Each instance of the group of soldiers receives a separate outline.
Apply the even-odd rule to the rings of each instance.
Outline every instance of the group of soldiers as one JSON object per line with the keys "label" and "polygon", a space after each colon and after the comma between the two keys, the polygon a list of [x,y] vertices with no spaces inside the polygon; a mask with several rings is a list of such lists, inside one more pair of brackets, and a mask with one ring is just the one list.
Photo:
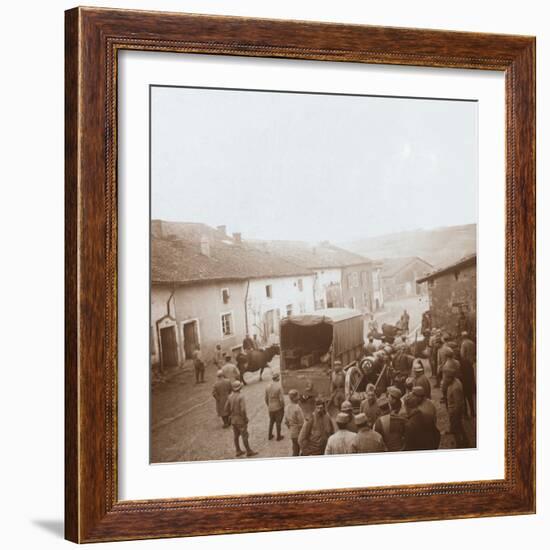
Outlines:
{"label": "group of soldiers", "polygon": [[[304,396],[294,389],[289,391],[286,404],[278,372],[273,372],[272,379],[265,389],[265,403],[268,421],[267,440],[283,441],[282,429],[283,423],[287,428],[291,445],[289,452],[294,456],[320,455],[438,449],[441,441],[441,432],[432,393],[433,387],[441,389],[441,404],[448,415],[449,433],[454,436],[456,448],[464,448],[470,446],[464,426],[465,415],[475,416],[475,382],[474,367],[476,359],[475,345],[467,331],[462,331],[458,342],[444,331],[433,329],[424,334],[424,341],[410,345],[404,336],[391,344],[387,342],[375,343],[372,337],[364,347],[364,355],[368,360],[370,381],[363,393],[346,397],[344,390],[345,375],[342,364],[338,361],[334,363],[331,376],[331,392],[329,398],[313,397],[313,411],[305,415]],[[225,428],[232,428],[236,456],[257,456],[257,452],[250,447],[248,428],[249,420],[238,368],[232,363],[230,356],[224,356],[224,365],[218,364],[217,380],[212,392],[216,402],[217,413]],[[385,376],[385,389],[381,394],[377,383]],[[424,369],[429,369],[432,381],[427,375]]]}

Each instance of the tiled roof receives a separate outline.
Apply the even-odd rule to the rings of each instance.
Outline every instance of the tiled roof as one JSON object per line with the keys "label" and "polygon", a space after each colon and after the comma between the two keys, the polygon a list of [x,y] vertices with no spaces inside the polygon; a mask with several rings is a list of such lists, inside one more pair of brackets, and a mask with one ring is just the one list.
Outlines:
{"label": "tiled roof", "polygon": [[151,242],[151,277],[153,283],[177,283],[181,284],[206,281],[296,276],[312,274],[309,270],[270,253],[236,241],[229,237],[209,240],[209,255],[202,254],[200,241],[173,238],[163,239],[153,236]]}
{"label": "tiled roof", "polygon": [[381,260],[382,264],[382,269],[381,274],[382,278],[386,278],[393,277],[400,271],[405,268],[414,261],[418,261],[423,263],[427,266],[425,272],[429,271],[433,269],[433,265],[432,265],[418,256],[410,256],[406,257],[390,258],[385,258]]}
{"label": "tiled roof", "polygon": [[477,259],[477,253],[472,254],[468,255],[453,263],[440,268],[425,276],[416,280],[417,283],[421,283],[438,277],[453,271],[458,268],[466,267],[476,265]]}
{"label": "tiled roof", "polygon": [[323,243],[314,245],[301,241],[282,241],[278,240],[270,241],[265,241],[260,240],[249,242],[258,248],[258,249],[268,251],[283,257],[307,269],[339,268],[357,265],[372,263],[372,260],[358,254],[353,253],[329,243]]}

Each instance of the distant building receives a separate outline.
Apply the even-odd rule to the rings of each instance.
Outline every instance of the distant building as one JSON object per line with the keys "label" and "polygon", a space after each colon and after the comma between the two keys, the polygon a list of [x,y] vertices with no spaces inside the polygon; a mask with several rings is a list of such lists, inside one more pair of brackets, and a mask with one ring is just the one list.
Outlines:
{"label": "distant building", "polygon": [[238,234],[228,237],[223,226],[215,229],[203,224],[172,223],[154,220],[152,224],[151,259],[151,361],[153,366],[164,367],[178,365],[190,357],[198,345],[205,359],[212,358],[216,344],[220,344],[225,353],[239,350],[246,334],[255,335],[264,343],[278,339],[279,319],[289,314],[310,312],[314,310],[313,295],[314,278],[312,272],[282,258],[257,249],[244,243]]}
{"label": "distant building", "polygon": [[262,250],[281,257],[298,265],[314,274],[314,285],[313,289],[315,309],[347,307],[370,313],[383,306],[384,298],[379,279],[380,273],[380,265],[366,257],[348,251],[325,241],[318,244],[311,244],[303,241],[263,240],[259,241],[249,241]]}
{"label": "distant building", "polygon": [[458,336],[465,324],[469,332],[474,338],[476,333],[476,308],[477,296],[476,291],[477,287],[476,276],[476,254],[472,254],[456,262],[439,269],[417,280],[418,284],[427,283],[428,288],[433,327],[444,329],[454,336]]}
{"label": "distant building", "polygon": [[418,284],[417,279],[434,270],[434,266],[416,255],[411,257],[389,258],[381,260],[382,266],[381,275],[382,287],[386,301],[394,300],[417,295],[428,294],[426,283]]}

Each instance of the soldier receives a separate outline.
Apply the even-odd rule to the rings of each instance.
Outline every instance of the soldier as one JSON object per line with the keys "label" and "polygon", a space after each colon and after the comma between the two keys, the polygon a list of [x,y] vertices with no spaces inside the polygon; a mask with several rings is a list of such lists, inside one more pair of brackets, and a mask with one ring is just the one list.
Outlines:
{"label": "soldier", "polygon": [[225,363],[221,370],[224,377],[230,381],[230,382],[234,382],[236,380],[240,380],[240,373],[238,369],[231,361],[231,356],[228,354],[226,354],[225,359]]}
{"label": "soldier", "polygon": [[426,396],[429,400],[431,397],[431,385],[428,379],[424,373],[424,367],[420,359],[416,359],[413,364],[413,368],[414,386],[421,386],[424,388]]}
{"label": "soldier", "polygon": [[300,448],[298,440],[300,432],[305,421],[303,412],[298,402],[299,400],[299,392],[295,389],[291,389],[288,394],[289,395],[290,403],[287,407],[285,413],[285,423],[289,431],[292,443],[292,456],[299,456],[300,452]]}
{"label": "soldier", "polygon": [[353,407],[351,402],[346,400],[347,401],[343,401],[339,412],[346,414],[348,418],[347,430],[357,433],[357,427],[355,423],[353,412]]}
{"label": "soldier", "polygon": [[243,339],[242,346],[243,351],[247,352],[254,349],[254,343],[252,339],[249,334],[246,334],[245,338]]}
{"label": "soldier", "polygon": [[388,398],[390,410],[388,414],[381,416],[376,422],[374,428],[382,437],[385,445],[388,451],[401,451],[404,447],[404,439],[405,425],[407,420],[405,416],[400,413],[402,407],[401,392],[396,388],[392,388],[392,392],[388,387]]}
{"label": "soldier", "polygon": [[463,419],[464,415],[464,396],[462,384],[456,375],[456,369],[447,362],[443,368],[443,373],[446,390],[446,399],[450,425],[450,432],[455,435],[456,448],[464,448],[468,446],[467,438],[464,429]]}
{"label": "soldier", "polygon": [[375,344],[374,343],[374,338],[371,336],[368,337],[368,342],[365,347],[364,350],[365,355],[369,357],[372,357],[377,350],[377,348]]}
{"label": "soldier", "polygon": [[245,448],[247,457],[256,456],[258,453],[252,450],[249,445],[248,422],[245,399],[241,392],[242,384],[238,379],[232,382],[233,393],[228,397],[225,407],[225,415],[230,417],[231,425],[233,429],[234,438],[234,442],[237,458],[242,456],[246,453],[240,447],[240,439],[241,437]]}
{"label": "soldier", "polygon": [[404,332],[408,333],[409,331],[409,323],[410,317],[406,309],[405,309],[401,317],[401,328]]}
{"label": "soldier", "polygon": [[331,403],[339,410],[342,404],[345,399],[345,376],[342,365],[341,361],[334,361],[334,371],[331,378]]}
{"label": "soldier", "polygon": [[352,442],[355,440],[356,434],[348,429],[349,423],[349,416],[341,411],[336,417],[337,431],[329,437],[324,454],[329,455],[348,454],[352,453]]}
{"label": "soldier", "polygon": [[223,428],[228,428],[230,425],[229,420],[229,416],[226,414],[225,407],[228,397],[232,391],[231,382],[224,377],[221,369],[217,371],[217,380],[213,388],[212,394],[216,402],[216,408],[218,416],[222,417],[223,424]]}
{"label": "soldier", "polygon": [[269,417],[268,440],[273,440],[273,427],[276,426],[277,437],[277,441],[281,440],[285,437],[281,435],[281,425],[283,420],[285,403],[282,389],[279,383],[280,376],[278,372],[274,372],[272,376],[272,380],[265,389],[265,402],[268,409]]}
{"label": "soldier", "polygon": [[[442,380],[442,370],[445,363],[449,357],[452,357],[453,353],[452,348],[448,345],[449,337],[447,336],[443,336],[441,345],[437,351],[437,382],[436,387],[440,387]],[[442,387],[443,394],[444,391]]]}
{"label": "soldier", "polygon": [[298,440],[302,456],[319,455],[324,454],[328,439],[334,432],[334,427],[330,418],[326,411],[324,400],[321,398],[316,398],[315,403],[315,410],[312,415],[305,422],[300,432]]}
{"label": "soldier", "polygon": [[194,366],[195,376],[195,382],[196,384],[205,382],[204,378],[205,368],[204,362],[202,360],[202,354],[199,346],[196,346],[195,350],[193,351],[192,356]]}
{"label": "soldier", "polygon": [[221,348],[221,344],[216,344],[214,355],[213,363],[218,369],[222,367],[224,364],[224,354]]}
{"label": "soldier", "polygon": [[385,451],[385,448],[382,436],[372,429],[373,424],[367,415],[362,412],[355,417],[355,422],[358,428],[358,432],[352,442],[351,447],[353,453],[359,453],[380,452]]}
{"label": "soldier", "polygon": [[468,332],[464,331],[462,333],[462,340],[460,348],[460,362],[462,374],[462,379],[463,387],[466,403],[469,407],[469,413],[471,416],[475,416],[475,402],[476,386],[474,365],[476,358],[475,343],[468,337]]}
{"label": "soldier", "polygon": [[433,436],[432,443],[433,441],[433,449],[438,449],[440,444],[441,436],[440,432],[437,426],[437,411],[435,405],[431,399],[426,398],[424,388],[420,386],[414,386],[412,393],[418,398],[418,409],[428,420]]}
{"label": "soldier", "polygon": [[436,448],[433,427],[429,418],[422,414],[418,408],[419,402],[419,398],[413,393],[406,396],[405,403],[407,414],[407,421],[405,425],[405,437],[404,450],[408,451],[417,450],[428,450]]}
{"label": "soldier", "polygon": [[368,384],[366,388],[366,398],[361,402],[360,409],[360,413],[364,414],[368,419],[372,427],[378,418],[383,414],[377,402],[375,391],[375,386],[372,384]]}

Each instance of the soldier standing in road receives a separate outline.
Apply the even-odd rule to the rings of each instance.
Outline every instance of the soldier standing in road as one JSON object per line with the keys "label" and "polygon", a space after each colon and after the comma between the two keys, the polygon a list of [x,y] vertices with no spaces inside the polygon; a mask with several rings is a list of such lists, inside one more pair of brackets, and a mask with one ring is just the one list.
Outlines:
{"label": "soldier standing in road", "polygon": [[240,439],[241,437],[248,457],[255,456],[259,453],[252,450],[249,445],[248,422],[245,399],[241,393],[242,383],[238,380],[232,381],[232,392],[228,398],[225,407],[225,415],[230,417],[231,426],[233,428],[234,442],[237,458],[242,456],[246,453],[240,448]]}
{"label": "soldier standing in road", "polygon": [[334,371],[331,378],[331,402],[334,407],[338,410],[340,409],[341,405],[345,399],[345,376],[342,365],[341,361],[334,361]]}
{"label": "soldier standing in road", "polygon": [[404,450],[408,451],[417,450],[430,450],[436,448],[434,434],[430,419],[421,413],[418,408],[419,400],[416,394],[412,393],[406,396],[405,403],[407,414],[407,421],[405,427],[405,437]]}
{"label": "soldier standing in road", "polygon": [[292,456],[299,456],[300,452],[300,448],[298,440],[300,432],[303,426],[305,419],[302,409],[299,404],[299,392],[295,389],[291,389],[288,394],[289,395],[290,403],[287,407],[285,413],[285,423],[289,431],[292,443]]}
{"label": "soldier standing in road", "polygon": [[324,454],[329,455],[350,454],[353,452],[352,448],[352,444],[356,437],[356,433],[352,432],[348,429],[349,421],[349,416],[341,411],[336,417],[337,431],[329,437]]}
{"label": "soldier standing in road", "polygon": [[334,427],[332,421],[326,411],[324,400],[320,398],[315,399],[315,410],[310,418],[307,419],[300,432],[298,440],[302,456],[323,455],[326,447],[329,436],[334,433]]}
{"label": "soldier standing in road", "polygon": [[377,402],[374,384],[368,384],[366,388],[366,398],[361,402],[360,409],[360,413],[364,414],[368,419],[372,427],[375,423],[382,414],[382,410],[380,408]]}
{"label": "soldier standing in road", "polygon": [[406,417],[400,413],[402,406],[400,395],[400,391],[396,388],[392,388],[392,392],[388,392],[388,397],[390,409],[390,413],[382,416],[376,421],[374,429],[382,436],[385,445],[388,451],[399,451],[403,450],[404,444],[404,437]]}
{"label": "soldier standing in road", "polygon": [[221,344],[216,344],[216,348],[215,349],[213,362],[215,366],[219,369],[224,365],[224,354],[221,348]]}
{"label": "soldier standing in road", "polygon": [[357,434],[357,426],[355,425],[355,421],[353,413],[353,407],[351,401],[345,400],[347,401],[343,401],[340,410],[340,412],[347,415],[348,419],[347,430]]}
{"label": "soldier standing in road", "polygon": [[231,356],[226,353],[225,359],[225,363],[221,370],[224,377],[232,383],[236,380],[240,380],[240,373],[238,369],[231,361]]}
{"label": "soldier standing in road", "polygon": [[380,452],[385,451],[385,448],[382,436],[372,429],[373,424],[365,413],[360,413],[355,418],[355,422],[358,428],[358,432],[351,444],[351,449],[353,453],[359,453]]}
{"label": "soldier standing in road", "polygon": [[205,382],[204,378],[205,368],[204,362],[202,360],[202,354],[199,346],[196,346],[195,350],[193,351],[192,356],[194,367],[196,384]]}
{"label": "soldier standing in road", "polygon": [[279,382],[280,377],[278,372],[274,372],[272,376],[272,380],[265,389],[265,402],[268,409],[269,417],[268,439],[273,440],[273,427],[276,426],[277,438],[277,442],[284,438],[281,434],[281,425],[283,420],[285,403],[282,389]]}
{"label": "soldier standing in road", "polygon": [[216,408],[218,416],[222,417],[223,424],[223,428],[228,428],[230,425],[229,420],[229,416],[226,414],[225,407],[228,397],[232,391],[231,382],[224,377],[221,369],[217,371],[217,380],[213,388],[212,394],[216,402]]}
{"label": "soldier standing in road", "polygon": [[464,396],[462,384],[456,376],[456,369],[447,362],[443,368],[443,373],[446,390],[446,394],[447,408],[449,416],[450,428],[450,432],[454,434],[456,443],[456,448],[464,448],[468,446],[467,438],[464,429],[463,416],[464,418]]}
{"label": "soldier standing in road", "polygon": [[475,343],[469,338],[468,332],[464,331],[462,333],[462,341],[460,347],[460,360],[462,375],[462,380],[466,403],[469,407],[469,412],[471,416],[475,416],[475,398],[476,390],[475,371],[474,367],[476,359]]}
{"label": "soldier standing in road", "polygon": [[437,413],[436,408],[432,400],[426,397],[424,388],[421,386],[415,386],[412,391],[412,394],[416,396],[418,400],[418,410],[428,419],[430,428],[433,435],[433,449],[438,449],[439,447],[441,436],[438,428],[437,427]]}
{"label": "soldier standing in road", "polygon": [[431,385],[428,379],[424,373],[424,367],[420,359],[416,359],[413,364],[414,386],[421,386],[424,388],[426,397],[429,399],[431,398]]}
{"label": "soldier standing in road", "polygon": [[371,336],[368,337],[368,342],[365,347],[364,350],[365,356],[370,357],[374,356],[374,354],[377,350],[377,346],[374,343],[374,338]]}

